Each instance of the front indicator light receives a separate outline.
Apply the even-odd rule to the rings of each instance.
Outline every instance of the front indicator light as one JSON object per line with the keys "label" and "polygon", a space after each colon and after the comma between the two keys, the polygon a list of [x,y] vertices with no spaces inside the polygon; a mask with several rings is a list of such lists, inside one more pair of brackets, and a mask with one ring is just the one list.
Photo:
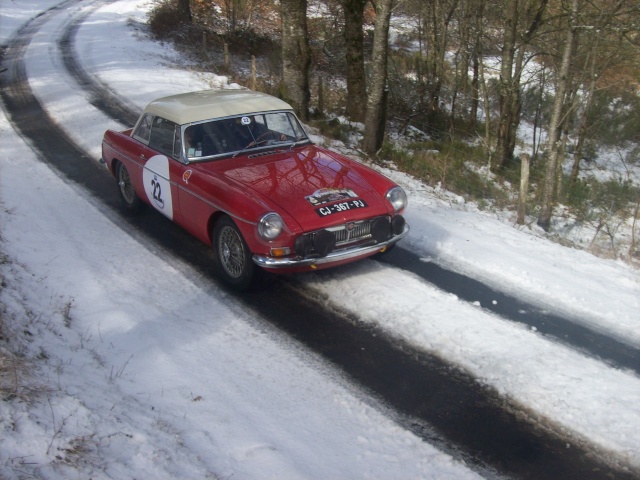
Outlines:
{"label": "front indicator light", "polygon": [[291,254],[291,249],[288,247],[276,247],[270,249],[270,255],[273,257],[284,257]]}

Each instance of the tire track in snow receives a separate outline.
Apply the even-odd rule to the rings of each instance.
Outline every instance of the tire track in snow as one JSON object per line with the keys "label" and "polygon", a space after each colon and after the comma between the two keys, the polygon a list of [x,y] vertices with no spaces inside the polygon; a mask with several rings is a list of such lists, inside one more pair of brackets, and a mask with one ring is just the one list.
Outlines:
{"label": "tire track in snow", "polygon": [[[631,370],[640,376],[640,350],[604,334],[593,330],[577,322],[549,312],[542,311],[537,307],[495,290],[473,279],[430,263],[421,262],[419,257],[399,246],[386,256],[381,257],[380,261],[395,267],[410,271],[436,286],[469,302],[480,302],[482,306],[506,319],[533,327],[541,334],[555,339],[561,343],[582,353],[599,359],[612,366]],[[113,119],[127,126],[133,126],[141,112],[132,110],[121,97],[102,82],[87,72],[81,64],[73,47],[76,33],[86,18],[102,4],[110,3],[114,0],[100,0],[90,9],[76,17],[65,30],[58,43],[65,67],[83,89],[89,93],[90,103]]]}
{"label": "tire track in snow", "polygon": [[[464,460],[485,475],[492,476],[499,472],[518,478],[568,478],[585,479],[608,478],[634,478],[633,475],[612,470],[595,459],[587,446],[566,449],[567,439],[543,429],[492,389],[477,384],[474,378],[437,357],[392,343],[381,334],[324,309],[321,299],[307,299],[285,282],[278,281],[269,288],[239,297],[239,301],[331,362],[371,393],[398,412],[398,421],[428,441]],[[0,77],[1,95],[14,125],[44,160],[56,168],[62,179],[75,181],[97,199],[105,199],[110,215],[129,223],[134,236],[142,231],[149,249],[158,245],[190,264],[209,279],[209,250],[179,228],[152,212],[134,219],[124,217],[119,213],[117,197],[112,179],[73,142],[48,114],[30,90],[22,58],[32,36],[47,20],[46,14],[27,24],[6,50],[10,68]],[[73,48],[73,30],[68,30],[60,46],[66,49]],[[57,8],[74,5],[78,0],[69,0]],[[49,14],[57,14],[54,8]]]}
{"label": "tire track in snow", "polygon": [[542,335],[553,338],[564,345],[574,349],[585,355],[594,357],[613,367],[627,369],[640,376],[640,350],[604,334],[589,328],[578,321],[565,318],[551,312],[543,311],[539,308],[498,291],[478,281],[434,264],[421,261],[420,256],[401,248],[397,248],[379,260],[384,263],[413,273],[441,289],[471,303],[479,302],[482,307],[508,320],[526,325],[536,330]]}
{"label": "tire track in snow", "polygon": [[91,14],[102,6],[113,2],[113,0],[100,0],[93,3],[86,10],[75,17],[67,27],[58,41],[58,47],[66,69],[76,81],[89,95],[88,101],[98,109],[114,120],[124,125],[133,126],[137,120],[140,112],[133,112],[126,104],[126,100],[121,97],[107,85],[89,74],[86,71],[78,60],[77,55],[73,46],[78,29]]}

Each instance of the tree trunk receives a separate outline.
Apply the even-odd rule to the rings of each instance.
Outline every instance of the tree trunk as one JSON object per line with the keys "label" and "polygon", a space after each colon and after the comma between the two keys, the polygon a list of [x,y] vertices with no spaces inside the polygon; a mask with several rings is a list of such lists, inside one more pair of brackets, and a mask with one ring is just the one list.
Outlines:
{"label": "tree trunk", "polygon": [[291,104],[298,116],[304,120],[309,120],[310,87],[309,89],[309,69],[311,61],[306,18],[307,0],[281,0],[282,34],[282,70],[281,95],[284,100]]}
{"label": "tree trunk", "polygon": [[471,7],[468,0],[462,0],[459,4],[460,15],[459,17],[460,42],[461,46],[460,51],[460,67],[458,73],[456,87],[459,87],[464,95],[467,96],[469,92],[469,75],[468,77],[470,61],[470,43],[471,21],[472,16],[470,12]]}
{"label": "tree trunk", "polygon": [[589,88],[587,94],[587,99],[582,111],[580,124],[573,162],[572,169],[569,181],[570,185],[574,185],[578,179],[580,171],[580,164],[588,127],[588,115],[592,105],[593,101],[597,77],[595,72],[596,52],[596,47],[592,53],[591,63]]}
{"label": "tree trunk", "polygon": [[637,242],[636,227],[638,223],[640,211],[640,195],[637,200],[633,216],[631,231],[631,240],[628,252],[628,257],[633,261]]}
{"label": "tree trunk", "polygon": [[437,112],[440,108],[440,97],[445,78],[445,59],[447,48],[448,33],[449,25],[458,5],[458,0],[452,0],[448,6],[446,0],[432,0],[425,3],[426,13],[424,17],[424,30],[427,35],[428,42],[427,57],[426,61],[427,65],[427,84],[430,112]]}
{"label": "tree trunk", "polygon": [[190,4],[190,0],[178,0],[178,8],[179,14],[182,20],[188,23],[192,23],[192,14]]}
{"label": "tree trunk", "polygon": [[550,228],[556,185],[556,173],[558,164],[560,145],[560,127],[564,117],[563,107],[565,103],[565,95],[567,91],[574,40],[576,35],[575,24],[578,8],[578,0],[572,0],[571,13],[568,24],[566,40],[558,79],[554,104],[549,130],[548,151],[548,157],[545,169],[545,180],[542,198],[542,204],[537,223],[547,232]]}
{"label": "tree trunk", "polygon": [[485,146],[488,158],[488,166],[490,171],[492,164],[491,132],[491,114],[489,94],[484,72],[483,58],[481,57],[478,62],[479,72],[479,76],[482,87],[484,103],[485,121]]}
{"label": "tree trunk", "polygon": [[342,0],[345,24],[344,29],[344,36],[346,47],[345,57],[346,63],[346,75],[348,102],[346,108],[346,115],[351,121],[363,122],[365,117],[367,100],[364,60],[364,36],[363,31],[365,0]]}
{"label": "tree trunk", "polygon": [[469,130],[472,131],[476,128],[479,103],[479,94],[480,96],[479,87],[479,53],[474,49],[473,56],[473,73],[471,81],[470,102],[470,106],[468,126]]}
{"label": "tree trunk", "polygon": [[383,122],[385,109],[385,94],[387,78],[387,66],[389,29],[393,0],[378,0],[375,6],[376,14],[372,58],[370,86],[368,97],[363,146],[365,152],[371,155],[375,155],[382,145],[385,130]]}
{"label": "tree trunk", "polygon": [[498,167],[502,168],[507,166],[512,159],[515,146],[517,129],[520,122],[521,106],[521,78],[526,50],[542,23],[548,0],[538,0],[527,2],[520,0],[506,0],[507,9],[503,39],[502,60],[500,80],[500,118],[497,137],[496,158]]}
{"label": "tree trunk", "polygon": [[546,67],[543,67],[542,72],[540,76],[539,91],[538,100],[536,104],[534,116],[533,128],[532,143],[532,155],[535,161],[537,157],[539,147],[538,136],[538,132],[540,120],[542,113],[542,106],[545,92],[546,88]]}
{"label": "tree trunk", "polygon": [[518,0],[512,0],[506,12],[505,25],[503,36],[503,43],[501,55],[500,94],[499,110],[500,109],[497,137],[496,156],[498,167],[502,167],[507,163],[511,156],[508,145],[512,123],[512,115],[511,110],[513,103],[514,89],[520,87],[513,84],[513,68],[515,57],[517,26],[518,4]]}
{"label": "tree trunk", "polygon": [[[470,131],[474,130],[476,126],[480,98],[480,77],[482,45],[484,6],[484,0],[479,0],[473,3],[474,12],[473,13],[473,48],[472,52],[473,72],[471,83],[471,101],[469,121],[469,127]],[[487,110],[486,115],[487,119],[491,117]]]}
{"label": "tree trunk", "polygon": [[512,79],[513,89],[511,98],[510,113],[510,125],[507,138],[507,154],[505,157],[505,162],[501,167],[506,167],[508,163],[513,157],[513,155],[517,141],[517,131],[519,126],[522,109],[522,98],[521,83],[522,75],[525,63],[524,60],[526,50],[524,44],[518,48],[514,64],[514,73]]}

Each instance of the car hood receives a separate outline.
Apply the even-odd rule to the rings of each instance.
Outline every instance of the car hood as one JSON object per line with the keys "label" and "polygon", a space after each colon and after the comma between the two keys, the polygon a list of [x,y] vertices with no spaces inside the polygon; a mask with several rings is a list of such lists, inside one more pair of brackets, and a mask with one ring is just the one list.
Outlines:
{"label": "car hood", "polygon": [[[360,218],[388,214],[390,206],[372,185],[376,182],[383,182],[382,188],[386,189],[386,179],[375,172],[363,169],[352,161],[334,156],[330,151],[313,146],[287,151],[272,151],[213,163],[212,167],[229,182],[233,182],[250,191],[294,218],[304,230],[313,229],[340,224]],[[325,215],[318,213],[320,208],[355,199],[362,200],[367,206],[363,208],[348,209]]]}

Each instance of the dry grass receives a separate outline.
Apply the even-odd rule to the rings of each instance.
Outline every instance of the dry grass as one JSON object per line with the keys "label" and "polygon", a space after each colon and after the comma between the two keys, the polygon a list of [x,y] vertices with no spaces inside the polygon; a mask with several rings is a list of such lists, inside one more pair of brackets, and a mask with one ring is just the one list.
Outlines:
{"label": "dry grass", "polygon": [[[13,314],[9,313],[7,306],[2,300],[0,296],[0,401],[15,398],[26,399],[34,389],[32,385],[32,374],[34,367],[31,362],[19,353],[17,338],[18,334],[14,332],[12,326],[16,324]],[[7,281],[4,275],[0,271],[0,294],[7,288]],[[0,250],[0,267],[10,263],[10,259]]]}
{"label": "dry grass", "polygon": [[0,400],[18,397],[24,398],[28,393],[30,389],[29,384],[29,380],[31,368],[30,364],[25,360],[14,354],[5,348],[0,346]]}

